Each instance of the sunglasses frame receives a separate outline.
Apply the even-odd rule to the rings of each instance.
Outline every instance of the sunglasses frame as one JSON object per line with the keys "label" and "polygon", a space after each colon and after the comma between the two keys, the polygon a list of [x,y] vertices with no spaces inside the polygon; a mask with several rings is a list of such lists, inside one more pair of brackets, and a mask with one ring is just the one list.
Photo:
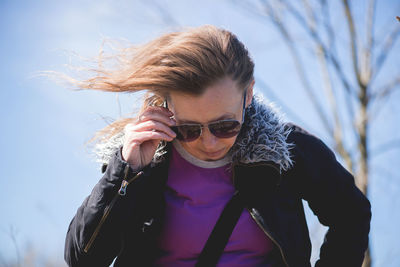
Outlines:
{"label": "sunglasses frame", "polygon": [[[195,139],[188,141],[183,139],[183,140],[180,141],[189,142],[190,142],[195,140],[199,138],[202,134],[204,126],[205,127],[207,127],[209,129],[210,133],[217,137],[218,138],[230,138],[233,136],[227,137],[219,137],[213,134],[210,128],[209,127],[210,125],[220,123],[226,121],[233,121],[238,122],[237,120],[230,119],[226,119],[224,120],[220,120],[212,122],[206,124],[194,123],[185,124],[177,125],[174,127],[187,126],[195,126],[200,127],[200,133]],[[242,121],[240,122],[239,123],[240,127],[244,122],[245,116],[245,106],[246,102],[247,88],[244,92],[244,97],[243,95],[244,102],[243,100],[242,115]],[[168,104],[166,99],[164,102],[164,107],[168,109]]]}

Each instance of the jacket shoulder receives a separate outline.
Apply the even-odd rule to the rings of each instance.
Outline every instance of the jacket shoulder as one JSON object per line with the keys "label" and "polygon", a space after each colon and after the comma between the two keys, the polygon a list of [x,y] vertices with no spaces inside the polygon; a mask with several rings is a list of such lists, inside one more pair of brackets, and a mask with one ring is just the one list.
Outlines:
{"label": "jacket shoulder", "polygon": [[285,129],[286,129],[290,130],[290,134],[288,136],[288,141],[290,141],[292,139],[298,140],[299,139],[316,139],[321,140],[317,136],[311,133],[305,129],[298,125],[292,122],[289,122],[285,124]]}
{"label": "jacket shoulder", "polygon": [[289,133],[287,137],[287,142],[292,144],[293,146],[291,153],[292,158],[295,163],[295,167],[293,171],[302,173],[302,175],[310,176],[310,172],[321,172],[329,166],[338,165],[337,158],[335,152],[323,141],[317,136],[311,133],[305,129],[291,122],[287,123],[285,127],[289,127],[291,131]]}
{"label": "jacket shoulder", "polygon": [[298,125],[291,122],[287,122],[285,126],[290,131],[287,137],[287,143],[293,143],[296,152],[299,153],[299,152],[311,155],[319,154],[321,153],[327,156],[331,157],[335,157],[333,150],[324,142],[317,136],[311,133],[305,129]]}

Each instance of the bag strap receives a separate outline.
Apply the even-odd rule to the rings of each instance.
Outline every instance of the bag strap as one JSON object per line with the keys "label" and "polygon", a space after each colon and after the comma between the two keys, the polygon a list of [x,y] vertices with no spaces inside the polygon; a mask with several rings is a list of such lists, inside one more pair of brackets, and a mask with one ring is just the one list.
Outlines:
{"label": "bag strap", "polygon": [[244,207],[239,195],[238,191],[236,191],[230,201],[227,203],[211,233],[201,253],[195,266],[198,267],[207,267],[216,266],[221,255],[238,220],[241,214]]}

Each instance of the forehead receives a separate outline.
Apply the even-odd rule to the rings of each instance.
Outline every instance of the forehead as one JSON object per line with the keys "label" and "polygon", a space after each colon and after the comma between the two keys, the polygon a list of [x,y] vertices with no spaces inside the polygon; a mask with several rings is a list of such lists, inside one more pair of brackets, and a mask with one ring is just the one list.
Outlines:
{"label": "forehead", "polygon": [[243,94],[243,90],[239,90],[234,82],[227,81],[223,81],[207,88],[203,94],[199,96],[194,96],[176,93],[171,93],[169,98],[168,105],[169,108],[174,114],[175,119],[180,123],[206,123],[222,119],[239,119],[241,112]]}

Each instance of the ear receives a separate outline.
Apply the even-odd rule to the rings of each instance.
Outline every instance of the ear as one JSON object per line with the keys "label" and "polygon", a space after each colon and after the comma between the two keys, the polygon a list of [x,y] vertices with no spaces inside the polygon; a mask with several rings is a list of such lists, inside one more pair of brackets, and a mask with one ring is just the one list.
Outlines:
{"label": "ear", "polygon": [[247,90],[246,97],[246,108],[251,104],[253,96],[253,89],[255,82],[255,80],[253,79]]}

